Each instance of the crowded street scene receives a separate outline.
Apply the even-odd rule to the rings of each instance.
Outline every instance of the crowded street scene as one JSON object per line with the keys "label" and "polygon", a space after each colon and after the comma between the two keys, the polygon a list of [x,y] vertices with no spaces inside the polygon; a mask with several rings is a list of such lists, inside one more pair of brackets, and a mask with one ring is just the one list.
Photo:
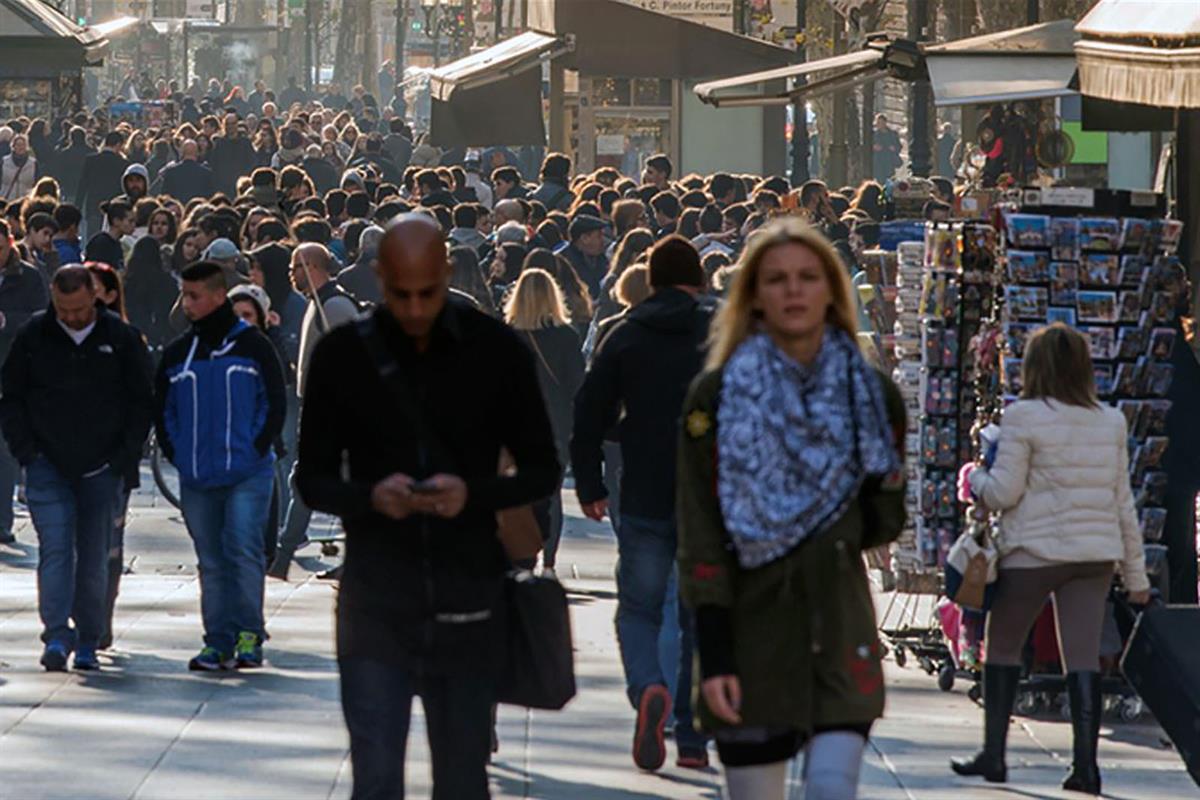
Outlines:
{"label": "crowded street scene", "polygon": [[932,800],[1105,797],[1121,800],[1200,798],[1200,339],[1200,1],[1158,0],[0,0],[0,800],[487,800]]}

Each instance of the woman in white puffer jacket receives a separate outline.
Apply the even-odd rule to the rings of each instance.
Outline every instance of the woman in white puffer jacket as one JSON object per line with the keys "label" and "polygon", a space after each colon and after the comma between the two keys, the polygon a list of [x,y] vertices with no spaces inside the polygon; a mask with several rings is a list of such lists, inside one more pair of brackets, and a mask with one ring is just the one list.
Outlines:
{"label": "woman in white puffer jacket", "polygon": [[989,509],[1001,512],[999,576],[987,624],[984,678],[985,746],[975,758],[951,762],[957,774],[982,776],[991,783],[1006,781],[1005,742],[1021,669],[1022,651],[1029,633],[1048,596],[1053,595],[1063,667],[1066,672],[1074,738],[1074,762],[1063,788],[1099,795],[1100,779],[1096,758],[1102,704],[1099,669],[1099,647],[1107,594],[1117,565],[1134,602],[1145,602],[1148,596],[1141,531],[1134,506],[1128,473],[1127,426],[1122,412],[1098,402],[1087,339],[1073,329],[1058,323],[1038,331],[1027,341],[1022,368],[1022,399],[1004,411],[997,454],[991,469],[975,468],[967,477],[973,495]]}

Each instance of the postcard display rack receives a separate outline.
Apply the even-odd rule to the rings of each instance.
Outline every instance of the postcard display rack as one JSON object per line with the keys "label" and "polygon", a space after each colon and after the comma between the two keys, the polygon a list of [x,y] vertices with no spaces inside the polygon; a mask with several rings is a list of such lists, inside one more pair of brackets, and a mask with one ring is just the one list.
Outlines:
{"label": "postcard display rack", "polygon": [[1173,377],[1172,350],[1188,344],[1176,341],[1174,293],[1179,290],[1183,272],[1175,252],[1182,234],[1182,221],[1130,217],[1074,216],[1012,212],[1004,214],[1008,240],[1001,380],[1006,402],[1019,395],[1022,358],[1027,337],[1037,328],[1056,321],[1071,325],[1088,337],[1099,396],[1125,413],[1129,429],[1129,471],[1145,542],[1159,542],[1167,515],[1163,506],[1167,475],[1161,470],[1167,445],[1166,418],[1171,404],[1166,398]]}

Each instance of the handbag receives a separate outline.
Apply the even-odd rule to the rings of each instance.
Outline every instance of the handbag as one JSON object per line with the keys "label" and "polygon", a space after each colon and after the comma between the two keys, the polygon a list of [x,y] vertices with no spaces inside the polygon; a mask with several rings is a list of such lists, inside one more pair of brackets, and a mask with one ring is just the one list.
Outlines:
{"label": "handbag", "polygon": [[576,695],[576,689],[573,658],[573,643],[568,602],[565,590],[557,580],[537,577],[528,571],[517,571],[509,574],[504,587],[507,622],[507,647],[497,693],[498,702],[507,704],[546,710],[560,710]]}
{"label": "handbag", "polygon": [[945,567],[945,582],[946,596],[961,607],[987,611],[991,600],[990,589],[994,586],[998,573],[998,552],[986,531],[977,536],[973,531],[965,531],[953,544],[946,558]]}

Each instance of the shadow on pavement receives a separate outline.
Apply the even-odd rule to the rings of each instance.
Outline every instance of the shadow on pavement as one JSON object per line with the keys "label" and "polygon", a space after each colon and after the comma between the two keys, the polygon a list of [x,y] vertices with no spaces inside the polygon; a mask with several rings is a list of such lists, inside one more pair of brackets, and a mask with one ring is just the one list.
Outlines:
{"label": "shadow on pavement", "polygon": [[[501,762],[491,764],[490,773],[502,796],[529,798],[559,798],[570,797],[579,800],[658,800],[662,795],[553,778],[536,772],[527,772]],[[694,796],[700,800],[720,800],[720,791],[709,781],[690,780],[678,776],[658,775],[660,779],[680,784],[694,786],[700,791]]]}

